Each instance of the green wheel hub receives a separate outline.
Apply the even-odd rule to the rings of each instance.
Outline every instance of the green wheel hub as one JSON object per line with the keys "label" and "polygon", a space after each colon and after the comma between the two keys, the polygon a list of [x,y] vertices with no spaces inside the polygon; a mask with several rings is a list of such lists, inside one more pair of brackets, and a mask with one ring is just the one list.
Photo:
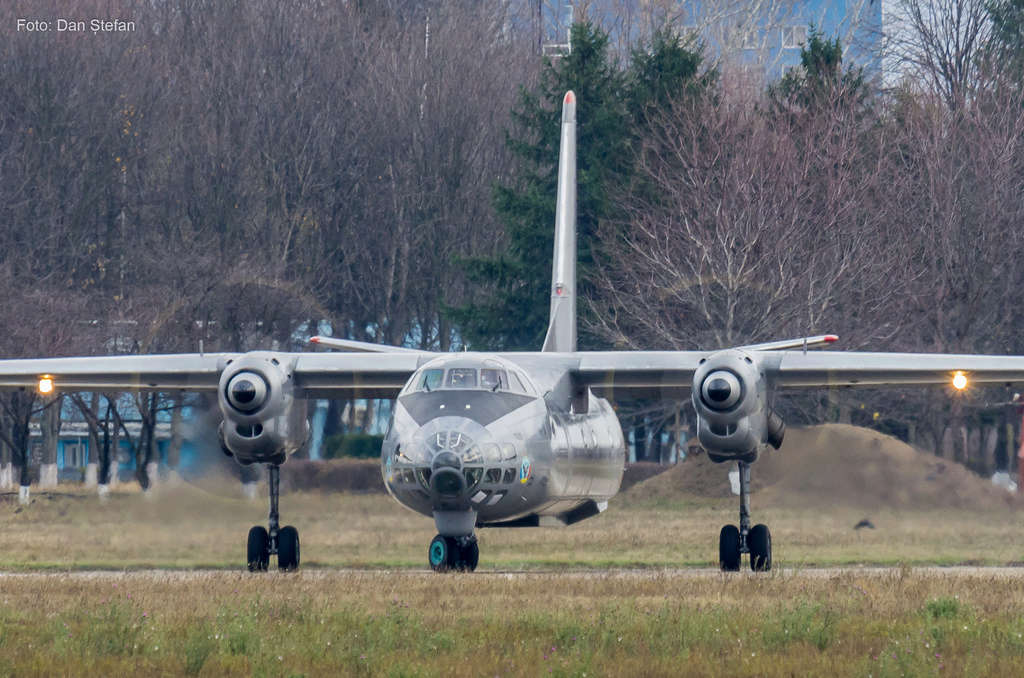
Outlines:
{"label": "green wheel hub", "polygon": [[431,545],[429,556],[431,565],[437,567],[446,561],[446,548],[443,540],[435,540]]}

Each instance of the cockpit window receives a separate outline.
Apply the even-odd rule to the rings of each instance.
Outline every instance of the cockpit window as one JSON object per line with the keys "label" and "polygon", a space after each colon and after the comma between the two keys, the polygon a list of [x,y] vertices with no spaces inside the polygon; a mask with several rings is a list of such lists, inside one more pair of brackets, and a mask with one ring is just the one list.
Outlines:
{"label": "cockpit window", "polygon": [[441,386],[443,379],[443,369],[430,369],[424,371],[418,384],[416,390],[429,392],[436,389]]}
{"label": "cockpit window", "polygon": [[510,372],[509,375],[510,382],[513,390],[519,393],[530,393],[525,388],[519,378],[515,372]]}
{"label": "cockpit window", "polygon": [[447,377],[445,384],[447,388],[460,389],[471,389],[477,387],[477,378],[476,369],[472,368],[452,368],[448,370]]}
{"label": "cockpit window", "polygon": [[508,382],[505,370],[499,369],[483,368],[480,372],[480,385],[482,389],[493,391],[504,390],[508,390]]}

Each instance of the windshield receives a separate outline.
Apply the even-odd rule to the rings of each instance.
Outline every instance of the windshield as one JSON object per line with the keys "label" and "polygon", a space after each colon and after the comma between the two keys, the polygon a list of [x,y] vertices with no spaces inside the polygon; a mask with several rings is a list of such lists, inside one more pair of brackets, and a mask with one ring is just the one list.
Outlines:
{"label": "windshield", "polygon": [[415,390],[424,391],[431,391],[440,387],[443,379],[443,369],[430,369],[424,371]]}
{"label": "windshield", "polygon": [[503,390],[507,390],[508,384],[505,370],[485,368],[480,370],[480,384],[481,388],[492,391]]}
{"label": "windshield", "polygon": [[498,367],[451,367],[446,369],[439,367],[424,370],[414,377],[403,393],[422,392],[431,392],[439,390],[481,390],[493,392],[508,392],[534,396],[534,390],[528,386],[524,376],[506,368]]}
{"label": "windshield", "polygon": [[445,383],[446,388],[459,389],[470,389],[477,388],[477,376],[475,368],[453,368],[448,370],[447,377]]}

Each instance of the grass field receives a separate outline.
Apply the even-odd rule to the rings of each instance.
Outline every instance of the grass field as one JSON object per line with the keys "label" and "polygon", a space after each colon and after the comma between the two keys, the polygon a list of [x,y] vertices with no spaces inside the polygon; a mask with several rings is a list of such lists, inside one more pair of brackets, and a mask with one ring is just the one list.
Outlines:
{"label": "grass field", "polygon": [[[1006,571],[945,574],[914,569],[921,564],[1010,564],[1024,561],[1024,523],[1019,512],[879,511],[869,514],[877,530],[852,530],[863,510],[824,506],[813,509],[759,507],[754,497],[755,517],[773,528],[777,572],[730,576],[691,567],[713,564],[719,525],[736,519],[734,499],[641,500],[628,495],[601,516],[566,529],[480,530],[481,566],[473,575],[438,575],[425,571],[427,545],[434,532],[432,520],[409,513],[382,495],[295,493],[282,497],[284,520],[301,528],[304,569],[296,574],[251,575],[241,570],[247,527],[264,520],[266,502],[241,499],[233,486],[216,493],[184,485],[148,497],[127,491],[102,502],[88,492],[36,493],[32,505],[20,508],[10,495],[0,501],[0,596],[0,675],[307,675],[412,676],[848,675],[875,676],[1016,675],[1024,663],[1024,577],[1006,576]],[[821,572],[816,565],[890,564],[885,571]]]}
{"label": "grass field", "polygon": [[1021,582],[984,574],[950,577],[897,568],[882,574],[852,572],[829,577],[803,573],[725,576],[715,573],[555,573],[443,575],[404,571],[314,571],[256,576],[234,572],[175,573],[27,574],[0,576],[0,675],[157,675],[552,676],[805,675],[877,676],[1018,675],[1024,658],[1024,589]]}
{"label": "grass field", "polygon": [[[19,507],[13,494],[0,497],[0,570],[127,568],[238,568],[244,560],[246,535],[251,524],[265,523],[266,500],[243,500],[236,485],[209,491],[186,485],[144,497],[137,492],[115,493],[105,503],[89,492],[35,494],[31,506]],[[835,506],[777,507],[760,505],[753,496],[754,519],[772,527],[775,561],[788,566],[864,564],[977,564],[1000,565],[1024,563],[1024,512],[1003,510],[981,512],[948,509],[920,511],[881,509],[872,512]],[[565,567],[673,567],[717,564],[717,534],[722,524],[738,520],[736,499],[675,498],[644,501],[629,495],[615,499],[606,513],[569,528],[480,530],[481,570]],[[385,495],[361,495],[337,493],[293,493],[282,496],[282,522],[299,527],[304,567],[425,568],[427,545],[435,533],[432,520],[402,508]],[[853,530],[853,524],[868,516],[878,529]]]}

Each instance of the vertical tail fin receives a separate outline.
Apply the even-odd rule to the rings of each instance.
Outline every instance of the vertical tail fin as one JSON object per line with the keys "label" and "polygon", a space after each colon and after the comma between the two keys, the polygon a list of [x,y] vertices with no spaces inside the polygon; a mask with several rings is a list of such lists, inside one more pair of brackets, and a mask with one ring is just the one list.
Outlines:
{"label": "vertical tail fin", "polygon": [[545,352],[574,352],[577,348],[576,283],[576,104],[574,92],[569,90],[563,100],[559,162],[552,281],[549,325],[542,349]]}

